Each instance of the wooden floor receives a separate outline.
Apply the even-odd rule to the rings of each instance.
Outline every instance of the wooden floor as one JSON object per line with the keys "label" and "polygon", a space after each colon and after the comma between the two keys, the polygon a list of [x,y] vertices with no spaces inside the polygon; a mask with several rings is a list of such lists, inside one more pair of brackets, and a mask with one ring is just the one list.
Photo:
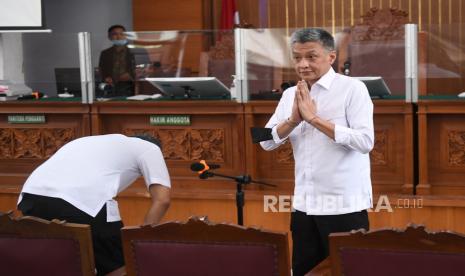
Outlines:
{"label": "wooden floor", "polygon": [[[456,197],[422,196],[404,196],[382,195],[375,198],[374,202],[377,203],[369,214],[370,224],[370,229],[394,228],[403,229],[410,223],[425,225],[428,231],[448,230],[465,234],[465,197],[461,196]],[[190,198],[185,194],[173,192],[171,207],[162,221],[186,221],[191,216],[207,216],[213,222],[237,223],[235,199],[235,190],[225,191],[220,194],[214,194],[199,190],[196,198]],[[255,191],[246,191],[246,202],[244,208],[244,226],[255,227],[274,231],[289,232],[290,216],[290,212],[264,212],[264,206],[263,193]],[[118,199],[121,215],[126,226],[133,225],[140,225],[151,202],[148,194],[141,189],[138,193],[123,193]],[[19,191],[0,191],[0,211],[15,210]],[[292,248],[291,234],[289,234],[289,244]]]}
{"label": "wooden floor", "polygon": [[[430,230],[447,230],[465,233],[465,197],[452,197],[422,196],[414,197],[386,195],[374,199],[376,204],[369,214],[371,229],[389,228],[393,227],[403,229],[410,223],[421,224]],[[172,200],[172,204],[164,220],[178,220],[185,221],[191,215],[208,216],[211,221],[237,223],[235,200],[233,191],[230,196],[218,199],[204,198],[189,199],[175,196]],[[249,226],[255,226],[277,231],[289,231],[290,217],[290,212],[264,212],[264,200],[260,196],[251,192],[249,197],[246,193],[246,203],[244,209],[244,225]],[[122,216],[126,225],[138,224],[142,222],[144,213],[150,203],[149,198],[135,198],[131,196],[122,196],[119,200]]]}
{"label": "wooden floor", "polygon": [[[390,228],[405,228],[407,224],[412,223],[425,225],[428,230],[449,230],[465,234],[465,196],[434,196],[376,195],[374,201],[375,205],[369,214],[371,229]],[[199,190],[196,197],[192,198],[185,194],[174,191],[171,205],[163,221],[185,221],[191,216],[207,216],[211,221],[237,223],[237,216],[235,200],[235,190],[225,190],[213,193],[206,191]],[[245,190],[244,222],[245,226],[254,226],[277,231],[289,231],[290,212],[264,212],[264,205],[263,192]],[[150,204],[150,199],[147,193],[142,189],[132,189],[130,193],[123,193],[118,199],[120,211],[125,225],[138,225],[142,223],[146,211]],[[16,210],[19,190],[2,188],[0,192],[0,211]]]}

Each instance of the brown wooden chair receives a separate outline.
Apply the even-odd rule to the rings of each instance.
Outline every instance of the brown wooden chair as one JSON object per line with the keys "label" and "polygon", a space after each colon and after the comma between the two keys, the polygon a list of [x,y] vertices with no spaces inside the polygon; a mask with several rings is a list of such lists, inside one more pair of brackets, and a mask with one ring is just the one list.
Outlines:
{"label": "brown wooden chair", "polygon": [[382,276],[395,275],[420,275],[424,276],[443,275],[453,276],[465,275],[465,235],[449,232],[427,232],[424,227],[412,225],[403,231],[391,229],[366,232],[362,231],[347,233],[335,233],[330,235],[330,257],[314,269],[307,275],[331,275],[335,276],[344,275],[350,276],[355,275],[378,275]]}
{"label": "brown wooden chair", "polygon": [[[211,76],[215,77],[223,83],[227,87],[231,87],[233,80],[233,76],[236,74],[235,69],[235,40],[233,33],[227,31],[219,33],[219,38],[209,50],[200,54],[199,71],[199,76]],[[247,71],[249,98],[253,100],[270,99],[279,99],[281,95],[273,94],[272,92],[280,89],[283,79],[283,73],[281,68],[276,68],[273,66],[254,63],[249,61],[246,65]],[[294,80],[295,71],[292,71],[291,80]],[[263,58],[268,60],[268,57]]]}
{"label": "brown wooden chair", "polygon": [[66,223],[62,221],[49,221],[33,217],[21,217],[15,218],[10,213],[0,215],[0,275],[38,275],[51,276],[55,275],[80,276],[86,276],[95,275],[95,269],[90,226],[88,225]]}
{"label": "brown wooden chair", "polygon": [[235,54],[234,37],[232,33],[228,32],[219,32],[219,40],[212,46],[208,52],[200,52],[199,72],[199,76],[203,77],[207,76],[211,76],[216,77],[220,81],[227,87],[231,86],[233,80],[232,76],[235,75]]}
{"label": "brown wooden chair", "polygon": [[[404,95],[405,91],[405,34],[404,25],[408,23],[408,12],[394,8],[379,9],[373,6],[362,18],[362,21],[346,30],[342,34],[337,47],[337,71],[343,73],[345,68],[346,63],[350,63],[350,76],[382,76],[391,91],[395,95]],[[426,71],[423,69],[426,63],[426,47],[425,34],[420,32],[418,41],[419,83],[419,90],[420,94],[424,94],[426,90]]]}
{"label": "brown wooden chair", "polygon": [[232,276],[290,275],[290,271],[287,233],[277,233],[227,224],[212,224],[205,219],[191,218],[187,223],[171,222],[156,226],[124,227],[122,231],[123,245],[127,275],[188,275],[192,276],[199,275],[205,276],[212,275]]}

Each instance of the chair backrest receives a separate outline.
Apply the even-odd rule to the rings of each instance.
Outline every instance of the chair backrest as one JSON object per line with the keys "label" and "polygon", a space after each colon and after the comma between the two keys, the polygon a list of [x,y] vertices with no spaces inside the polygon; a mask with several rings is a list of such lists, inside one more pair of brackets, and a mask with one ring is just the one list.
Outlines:
{"label": "chair backrest", "polygon": [[341,40],[343,45],[339,46],[338,70],[342,71],[343,66],[346,62],[350,62],[350,76],[382,76],[391,91],[395,95],[403,95],[405,92],[405,33],[404,26],[408,21],[408,13],[404,11],[392,8],[384,9],[379,9],[375,7],[367,12],[363,17],[362,22],[351,27],[348,35],[350,39]]}
{"label": "chair backrest", "polygon": [[232,275],[250,276],[271,275],[290,275],[287,233],[270,232],[261,230],[226,224],[211,224],[206,219],[192,218],[187,223],[171,222],[156,226],[126,227],[122,228],[122,234],[126,268],[128,275],[199,275],[221,275],[225,276]]}
{"label": "chair backrest", "polygon": [[86,276],[95,275],[95,269],[90,226],[88,225],[74,224],[57,221],[49,221],[33,217],[23,217],[15,218],[7,213],[0,215],[0,275],[45,275],[50,276],[54,275],[81,276]]}
{"label": "chair backrest", "polygon": [[230,87],[233,79],[232,76],[235,75],[235,67],[234,38],[233,34],[226,32],[219,32],[219,40],[215,42],[214,46],[212,46],[208,52],[201,53],[201,58],[199,66],[199,76],[213,76],[223,83],[226,87]]}
{"label": "chair backrest", "polygon": [[330,249],[331,270],[333,276],[344,275],[350,276],[355,275],[420,275],[424,276],[435,275],[465,275],[465,236],[449,232],[440,232],[432,233],[426,232],[424,227],[410,226],[405,231],[393,230],[380,230],[369,232],[360,231],[349,233],[336,233],[329,235]]}

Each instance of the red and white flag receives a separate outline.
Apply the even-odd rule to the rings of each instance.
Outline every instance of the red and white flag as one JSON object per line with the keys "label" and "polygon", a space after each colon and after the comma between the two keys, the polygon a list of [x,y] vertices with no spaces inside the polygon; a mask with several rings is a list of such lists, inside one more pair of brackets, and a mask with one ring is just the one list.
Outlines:
{"label": "red and white flag", "polygon": [[240,20],[238,11],[236,9],[236,1],[234,0],[222,0],[221,14],[220,29],[224,30],[233,28],[235,24],[239,24]]}

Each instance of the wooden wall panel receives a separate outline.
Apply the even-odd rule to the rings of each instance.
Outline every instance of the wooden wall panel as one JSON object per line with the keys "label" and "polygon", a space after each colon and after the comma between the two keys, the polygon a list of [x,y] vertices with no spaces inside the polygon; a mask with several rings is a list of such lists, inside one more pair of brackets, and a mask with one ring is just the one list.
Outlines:
{"label": "wooden wall panel", "polygon": [[17,210],[16,205],[18,200],[19,194],[20,189],[12,187],[5,187],[4,185],[0,185],[0,211],[5,213],[9,211],[13,211],[15,215],[21,215],[21,213]]}
{"label": "wooden wall panel", "polygon": [[[465,43],[463,34],[465,26],[465,4],[459,0],[251,0],[237,0],[237,7],[242,23],[250,23],[255,27],[287,28],[289,34],[296,28],[312,26],[323,27],[334,33],[361,22],[361,17],[371,8],[399,8],[408,12],[410,22],[418,24],[419,30],[428,34],[426,40],[431,49],[437,49],[426,53],[427,61],[443,70],[454,72],[445,77],[433,69],[428,72],[427,86],[427,94],[457,94],[465,89],[465,62],[464,55]],[[133,7],[134,29],[138,31],[182,29],[201,29],[218,28],[221,15],[221,0],[205,0],[185,1],[181,0],[165,1],[134,0]],[[186,65],[196,74],[198,66],[198,56],[201,50],[200,44],[190,43],[189,45],[200,49],[186,55]],[[161,11],[177,11],[175,12],[159,12]]]}
{"label": "wooden wall panel", "polygon": [[427,34],[426,40],[429,48],[436,50],[427,52],[427,61],[443,70],[450,71],[447,76],[443,76],[435,67],[428,72],[427,89],[428,94],[456,94],[465,90],[465,43],[464,39],[465,25],[465,3],[460,0],[265,0],[253,0],[249,5],[253,3],[263,3],[267,8],[267,26],[258,25],[253,22],[261,22],[259,14],[240,10],[243,20],[251,23],[255,26],[277,28],[287,28],[289,34],[296,28],[313,26],[326,28],[333,33],[361,22],[361,17],[371,8],[399,8],[408,12],[409,21],[418,24],[419,30]]}
{"label": "wooden wall panel", "polygon": [[[428,230],[433,231],[447,230],[465,234],[465,208],[463,198],[455,197],[396,197],[392,196],[380,201],[378,197],[374,198],[375,207],[369,214],[370,226],[371,230],[387,228],[395,228],[404,229],[408,223],[412,223],[425,225]],[[201,198],[187,198],[181,195],[174,194],[171,205],[163,221],[186,221],[191,215],[206,216],[213,222],[223,222],[236,223],[236,211],[234,195],[224,196],[209,199],[208,196]],[[264,212],[263,203],[263,197],[246,190],[246,200],[244,208],[244,224],[270,230],[288,232],[290,239],[291,237],[289,230],[290,212]],[[118,199],[121,215],[126,226],[139,225],[143,222],[144,215],[150,205],[150,198],[139,195],[121,195]],[[7,193],[3,190],[0,194],[0,211],[15,210],[19,191]],[[376,205],[379,201],[382,208],[376,211]],[[16,210],[16,214],[21,214]]]}
{"label": "wooden wall panel", "polygon": [[419,184],[417,188],[417,194],[446,195],[465,195],[465,188],[464,184],[465,174],[465,122],[463,119],[465,112],[465,101],[420,101],[418,110],[419,118],[418,130],[419,136]]}
{"label": "wooden wall panel", "polygon": [[413,187],[414,183],[413,176],[413,154],[414,150],[413,131],[413,109],[410,105],[401,101],[379,101],[375,100],[374,120],[375,130],[375,145],[370,155],[373,185],[373,190],[375,194],[394,193],[398,193],[413,194]]}
{"label": "wooden wall panel", "polygon": [[[204,159],[209,162],[222,165],[220,173],[234,176],[243,174],[245,170],[244,130],[243,105],[230,101],[170,101],[168,102],[113,102],[99,103],[92,106],[93,118],[93,134],[122,133],[129,135],[137,133],[149,133],[160,139],[163,145],[163,151],[172,180],[173,186],[182,187],[189,190],[214,189],[234,189],[229,180],[224,180],[216,177],[211,181],[199,181],[197,174],[190,170],[191,163]],[[184,115],[190,115],[191,126],[154,126],[149,123],[150,115]]]}
{"label": "wooden wall panel", "polygon": [[[427,82],[427,93],[432,94],[457,94],[465,89],[465,37],[465,3],[460,0],[237,0],[237,8],[240,14],[241,23],[250,23],[255,27],[287,28],[289,34],[295,28],[314,26],[327,28],[333,33],[361,22],[361,17],[371,8],[399,8],[408,12],[409,21],[418,24],[419,30],[428,34],[427,41],[433,51],[427,51],[427,61],[443,69],[455,73],[445,77],[439,76],[437,71],[431,70]],[[199,0],[189,1],[177,0],[171,1],[133,0],[133,7],[134,29],[138,31],[178,29],[189,29],[218,28],[221,11],[221,0]]]}
{"label": "wooden wall panel", "polygon": [[[383,200],[378,197],[374,198],[374,207],[369,213],[370,229],[395,228],[404,229],[408,223],[412,223],[425,225],[428,230],[445,230],[454,231],[465,234],[465,226],[462,222],[465,218],[465,206],[461,197],[430,197],[426,196],[414,197],[401,197],[383,195]],[[203,216],[208,216],[211,221],[237,223],[235,201],[233,196],[218,199],[196,198],[180,198],[175,195],[169,210],[163,221],[170,221],[174,220],[185,221],[192,215]],[[246,200],[244,208],[244,225],[249,226],[257,226],[265,229],[289,232],[290,218],[290,212],[264,212],[264,207],[263,197],[253,191],[246,191]],[[134,198],[130,196],[125,196],[118,199],[122,216],[126,225],[136,225],[140,224],[150,203],[149,199]],[[376,209],[379,202],[379,210]]]}
{"label": "wooden wall panel", "polygon": [[[173,0],[169,1],[157,0],[133,0],[133,27],[134,31],[152,31],[175,30],[195,30],[210,29],[212,24],[211,22],[212,18],[210,8],[203,4],[210,2],[207,0]],[[202,42],[202,38],[198,36],[190,35],[186,43],[184,58],[182,66],[191,70],[195,75],[198,71],[200,54],[203,49]],[[177,57],[176,53],[173,57]]]}
{"label": "wooden wall panel", "polygon": [[[266,25],[261,25],[262,23],[260,16],[260,12],[259,7],[260,3],[259,1],[241,0],[236,0],[236,7],[239,12],[240,18],[241,23],[246,23],[251,24],[256,27],[266,27],[268,24],[268,20],[265,20]],[[219,0],[214,1],[219,4],[216,5],[217,10],[217,14],[221,15],[221,1]],[[219,27],[219,24],[214,26]]]}
{"label": "wooden wall panel", "polygon": [[133,0],[133,27],[135,31],[179,30],[203,29],[203,12],[202,0],[172,0],[168,1],[160,0]]}
{"label": "wooden wall panel", "polygon": [[[33,170],[54,153],[64,144],[74,139],[90,134],[90,124],[89,107],[80,103],[48,102],[9,102],[0,104],[0,179],[1,177],[0,186],[22,185],[27,177]],[[45,117],[45,123],[41,124],[12,124],[8,122],[8,115],[23,115],[26,114],[43,114]]]}

